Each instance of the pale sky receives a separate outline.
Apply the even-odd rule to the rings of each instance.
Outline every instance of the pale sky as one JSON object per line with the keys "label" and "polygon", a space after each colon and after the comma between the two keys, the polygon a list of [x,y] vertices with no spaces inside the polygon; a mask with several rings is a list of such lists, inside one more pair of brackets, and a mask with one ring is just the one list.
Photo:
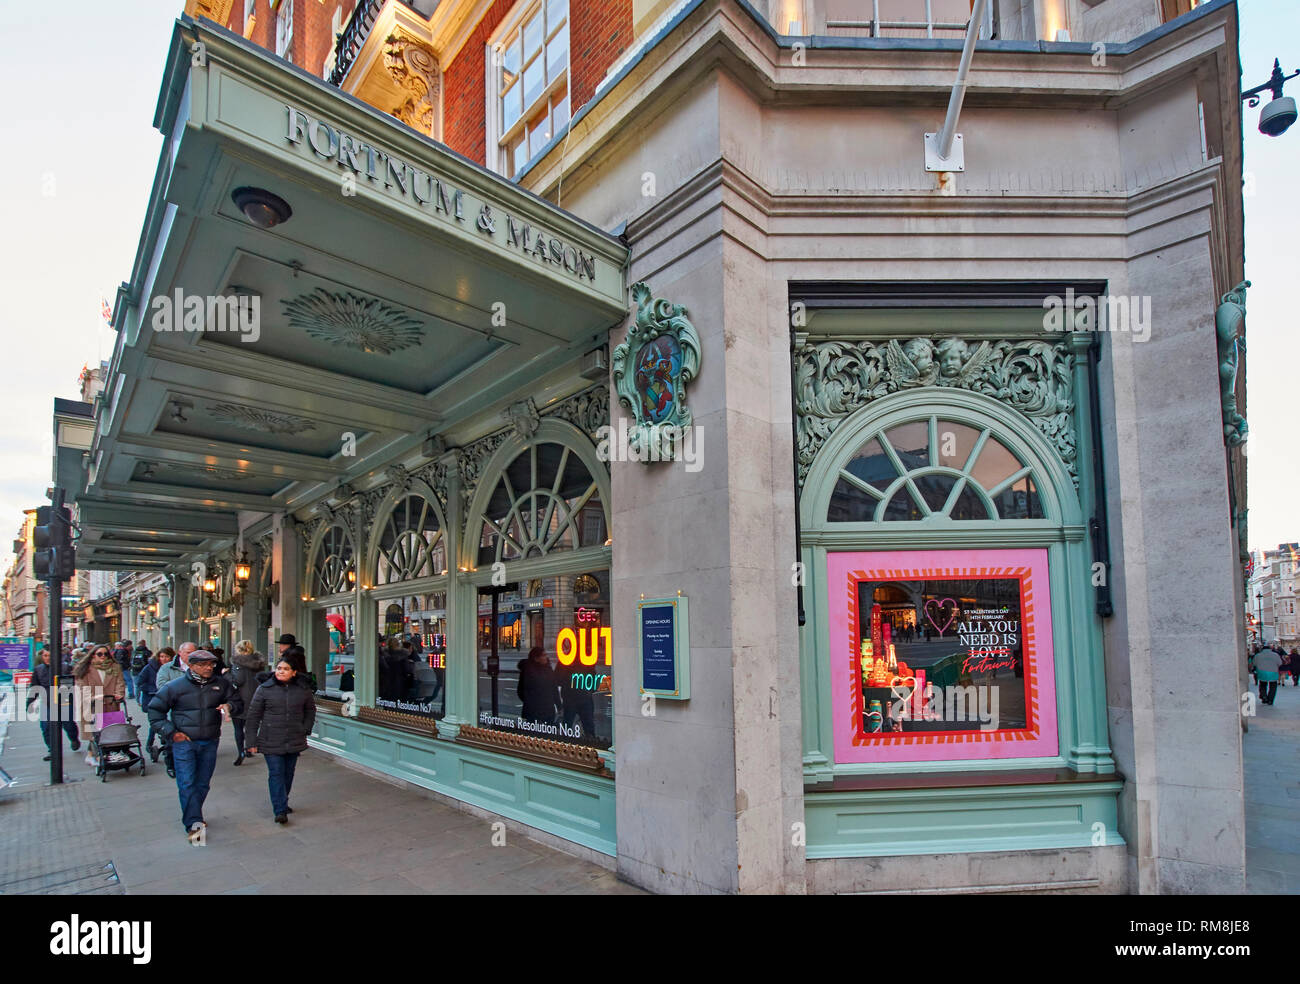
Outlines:
{"label": "pale sky", "polygon": [[[72,0],[59,4],[7,2],[0,6],[0,35],[6,42],[0,65],[0,146],[4,147],[0,208],[6,233],[0,246],[0,289],[4,298],[4,383],[0,396],[0,572],[13,560],[9,548],[25,509],[47,503],[43,493],[51,481],[53,397],[78,398],[77,377],[82,366],[110,358],[114,336],[100,318],[101,297],[113,303],[118,284],[129,276],[162,138],[151,125],[173,21],[182,7],[180,0],[134,0],[124,5]],[[1285,310],[1286,291],[1300,282],[1300,211],[1295,190],[1300,174],[1300,124],[1278,139],[1257,133],[1258,109],[1245,111],[1245,170],[1253,179],[1253,193],[1246,197],[1246,275],[1255,283],[1248,296],[1250,546],[1265,547],[1300,538],[1291,503],[1300,490],[1296,444],[1300,437],[1294,406],[1300,339]],[[1300,67],[1300,4],[1294,0],[1241,0],[1243,88],[1265,82],[1276,56],[1288,72]],[[1299,78],[1287,86],[1287,94],[1300,98]]]}

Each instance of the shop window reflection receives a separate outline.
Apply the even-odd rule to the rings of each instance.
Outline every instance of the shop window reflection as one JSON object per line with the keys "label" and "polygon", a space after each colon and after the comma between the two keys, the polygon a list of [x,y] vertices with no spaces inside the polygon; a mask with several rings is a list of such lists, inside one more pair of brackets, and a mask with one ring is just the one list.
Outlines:
{"label": "shop window reflection", "polygon": [[318,694],[334,700],[344,699],[344,694],[355,690],[355,656],[356,648],[355,625],[355,606],[351,604],[326,607],[323,624],[326,642],[325,673],[322,687],[318,687]]}
{"label": "shop window reflection", "polygon": [[377,602],[379,632],[376,665],[376,704],[378,708],[425,717],[440,718],[444,716],[446,703],[447,629],[446,591],[435,591]]}
{"label": "shop window reflection", "polygon": [[480,590],[478,608],[478,666],[479,726],[495,730],[605,748],[612,744],[612,678],[614,666],[608,570],[574,575],[559,575]]}

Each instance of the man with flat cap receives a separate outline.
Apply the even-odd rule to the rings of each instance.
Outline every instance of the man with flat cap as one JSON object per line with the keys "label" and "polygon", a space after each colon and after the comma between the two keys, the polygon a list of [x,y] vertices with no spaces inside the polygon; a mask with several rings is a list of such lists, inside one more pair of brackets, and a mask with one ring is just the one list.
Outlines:
{"label": "man with flat cap", "polygon": [[192,844],[204,844],[206,827],[202,811],[216,763],[224,715],[239,714],[244,708],[237,689],[227,676],[214,675],[217,657],[207,650],[196,650],[188,654],[188,667],[185,673],[160,688],[149,706],[149,716],[153,727],[171,743],[183,825]]}

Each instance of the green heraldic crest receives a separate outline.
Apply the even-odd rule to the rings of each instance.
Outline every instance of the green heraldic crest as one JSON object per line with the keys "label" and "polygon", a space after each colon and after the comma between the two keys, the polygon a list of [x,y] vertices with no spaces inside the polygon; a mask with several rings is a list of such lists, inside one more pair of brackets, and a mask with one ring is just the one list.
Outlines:
{"label": "green heraldic crest", "polygon": [[684,431],[692,425],[693,416],[686,402],[686,386],[699,373],[701,350],[698,334],[686,316],[684,308],[661,298],[652,300],[650,288],[642,281],[630,288],[638,309],[625,341],[613,350],[612,373],[619,402],[633,413],[634,425],[629,434],[629,447],[639,461],[673,460]]}

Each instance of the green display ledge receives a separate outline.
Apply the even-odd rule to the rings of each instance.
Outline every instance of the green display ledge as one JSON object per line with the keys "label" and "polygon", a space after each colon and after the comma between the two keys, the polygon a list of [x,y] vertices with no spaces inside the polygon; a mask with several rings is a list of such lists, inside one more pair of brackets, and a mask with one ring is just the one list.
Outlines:
{"label": "green display ledge", "polygon": [[615,787],[612,779],[531,761],[454,742],[409,733],[347,718],[321,715],[309,743],[313,747],[492,812],[607,855],[616,856]]}
{"label": "green display ledge", "polygon": [[1038,772],[856,777],[805,787],[806,856],[810,859],[1073,848],[1125,844],[1117,824],[1117,797],[1124,785],[1119,776],[1085,776],[1062,770]]}

